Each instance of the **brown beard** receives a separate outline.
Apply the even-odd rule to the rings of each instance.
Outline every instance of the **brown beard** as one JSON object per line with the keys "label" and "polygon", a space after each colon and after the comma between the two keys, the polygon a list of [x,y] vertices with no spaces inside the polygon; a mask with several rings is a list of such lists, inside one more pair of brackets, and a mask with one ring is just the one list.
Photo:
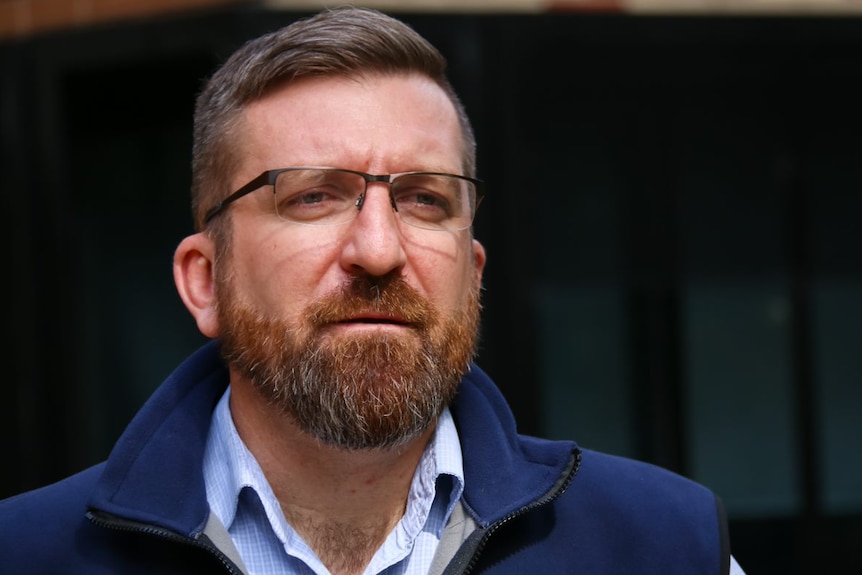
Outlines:
{"label": "brown beard", "polygon": [[[265,317],[238,297],[229,277],[217,277],[216,286],[223,358],[251,382],[266,399],[295,421],[301,430],[327,444],[347,449],[391,448],[402,445],[428,429],[454,397],[460,381],[474,356],[478,335],[480,305],[479,286],[473,286],[462,310],[445,318],[399,276],[383,277],[356,276],[334,293],[306,307],[296,325],[281,319]],[[411,326],[410,334],[373,333],[338,335],[330,333],[333,324],[369,311],[390,312]]]}

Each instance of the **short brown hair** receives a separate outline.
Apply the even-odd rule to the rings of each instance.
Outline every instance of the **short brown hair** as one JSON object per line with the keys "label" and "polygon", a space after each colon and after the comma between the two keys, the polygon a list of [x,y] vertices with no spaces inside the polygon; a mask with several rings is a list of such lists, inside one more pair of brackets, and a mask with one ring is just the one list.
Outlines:
{"label": "short brown hair", "polygon": [[[324,11],[247,42],[228,58],[209,80],[196,100],[192,168],[192,207],[196,230],[203,230],[205,212],[232,191],[227,186],[239,160],[232,137],[244,106],[261,97],[272,87],[299,78],[318,76],[359,76],[375,74],[418,73],[431,79],[444,90],[454,105],[462,129],[463,151],[462,168],[466,175],[475,176],[475,137],[465,110],[446,76],[446,60],[439,51],[407,24],[373,9],[350,7],[342,7]],[[229,243],[229,218],[215,218],[210,229],[219,244]]]}

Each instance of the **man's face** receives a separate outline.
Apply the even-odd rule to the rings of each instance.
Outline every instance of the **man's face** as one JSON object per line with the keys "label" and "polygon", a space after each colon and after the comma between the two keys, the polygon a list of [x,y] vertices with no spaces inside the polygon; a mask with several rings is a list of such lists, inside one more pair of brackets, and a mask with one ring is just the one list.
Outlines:
{"label": "man's face", "polygon": [[[479,294],[485,254],[468,229],[455,232],[417,229],[402,223],[390,205],[388,184],[372,183],[357,218],[346,224],[319,226],[288,223],[275,215],[269,186],[246,196],[231,206],[233,241],[230,253],[215,265],[220,338],[234,374],[250,382],[307,432],[326,443],[350,449],[398,446],[428,428],[450,400],[474,352],[479,322]],[[418,171],[461,173],[461,136],[454,108],[440,88],[419,76],[377,76],[363,80],[339,78],[309,79],[273,91],[246,109],[239,145],[244,159],[233,183],[234,190],[266,169],[300,166],[340,167],[377,174]]]}

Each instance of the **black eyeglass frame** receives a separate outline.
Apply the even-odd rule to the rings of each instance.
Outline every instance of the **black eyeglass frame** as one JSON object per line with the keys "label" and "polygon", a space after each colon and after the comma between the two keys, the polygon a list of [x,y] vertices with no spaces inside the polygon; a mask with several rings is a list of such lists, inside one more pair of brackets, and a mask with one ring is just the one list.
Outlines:
{"label": "black eyeglass frame", "polygon": [[[485,194],[484,181],[467,176],[442,172],[431,172],[417,171],[378,175],[342,168],[303,166],[267,170],[262,173],[216,204],[206,212],[203,222],[205,226],[228,206],[239,199],[265,186],[274,186],[279,175],[284,172],[302,170],[317,170],[347,173],[357,175],[363,178],[366,185],[366,189],[357,201],[357,209],[360,209],[369,183],[376,182],[382,182],[390,184],[390,200],[391,198],[391,185],[396,178],[409,175],[430,176],[447,176],[470,182],[474,185],[476,196],[473,208],[473,219]],[[392,199],[393,210],[397,211],[397,207]]]}

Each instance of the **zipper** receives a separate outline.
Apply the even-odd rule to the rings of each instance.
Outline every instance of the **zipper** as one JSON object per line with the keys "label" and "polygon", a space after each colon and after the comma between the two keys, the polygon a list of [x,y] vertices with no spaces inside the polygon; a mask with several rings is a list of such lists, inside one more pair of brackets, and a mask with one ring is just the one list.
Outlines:
{"label": "zipper", "polygon": [[95,511],[88,511],[86,516],[92,523],[101,527],[118,531],[124,531],[159,537],[174,542],[199,548],[206,551],[214,556],[220,561],[227,572],[232,575],[242,575],[242,571],[221,551],[206,537],[202,540],[185,536],[170,530],[152,525],[121,518],[107,513]]}
{"label": "zipper", "polygon": [[[203,541],[185,536],[161,527],[120,518],[116,516],[101,512],[88,511],[87,518],[96,525],[113,530],[134,532],[159,537],[182,544],[194,546],[211,553],[220,561],[227,572],[232,575],[243,575],[238,567],[207,538]],[[487,527],[476,546],[468,563],[459,575],[469,575],[474,568],[483,550],[491,536],[503,526],[515,519],[535,509],[551,503],[561,496],[568,488],[579,470],[582,455],[580,448],[575,448],[567,470],[561,475],[561,479],[539,499],[510,513]]]}
{"label": "zipper", "polygon": [[480,556],[490,537],[503,526],[513,520],[537,508],[553,502],[567,490],[577,473],[581,463],[581,452],[580,448],[575,448],[568,470],[561,475],[561,479],[543,496],[531,503],[514,511],[487,527],[479,542],[477,543],[470,560],[460,575],[469,575],[474,568]]}

